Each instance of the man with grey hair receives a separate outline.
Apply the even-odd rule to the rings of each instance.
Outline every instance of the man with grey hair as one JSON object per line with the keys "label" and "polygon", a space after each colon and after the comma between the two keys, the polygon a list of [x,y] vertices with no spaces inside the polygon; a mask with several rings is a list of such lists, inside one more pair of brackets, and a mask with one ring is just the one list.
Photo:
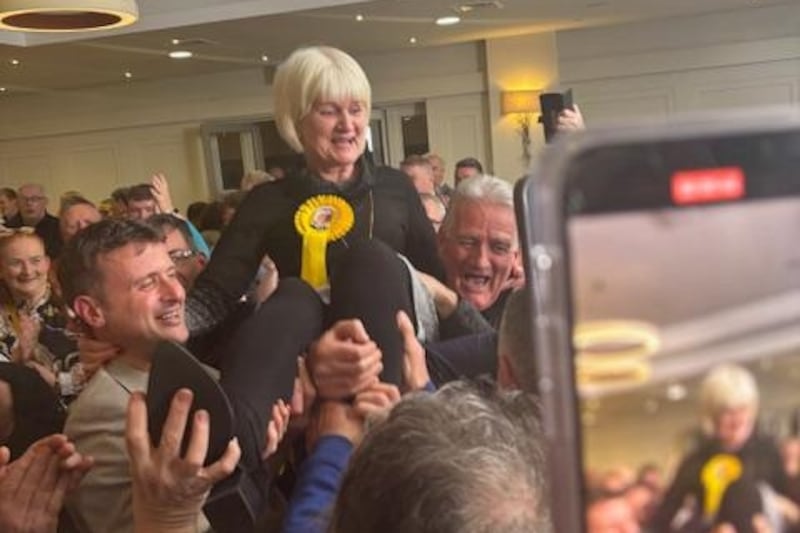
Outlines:
{"label": "man with grey hair", "polygon": [[52,259],[58,257],[62,247],[62,242],[58,218],[47,213],[48,198],[42,185],[30,183],[23,185],[19,188],[17,198],[19,209],[18,215],[5,222],[7,227],[16,228],[24,226],[32,227],[44,242],[47,255]]}
{"label": "man with grey hair", "polygon": [[544,440],[538,417],[538,407],[531,397],[521,392],[498,392],[492,385],[473,385],[455,381],[433,394],[418,394],[407,397],[394,407],[386,419],[375,424],[367,433],[352,457],[337,498],[329,531],[448,533],[475,533],[500,530],[505,533],[548,533],[552,530],[548,506],[548,486],[545,468]]}
{"label": "man with grey hair", "polygon": [[482,175],[463,180],[456,190],[438,236],[439,253],[445,268],[446,282],[460,297],[474,305],[495,328],[499,323],[505,302],[511,287],[523,278],[519,262],[519,246],[512,187],[508,182],[497,177]]}

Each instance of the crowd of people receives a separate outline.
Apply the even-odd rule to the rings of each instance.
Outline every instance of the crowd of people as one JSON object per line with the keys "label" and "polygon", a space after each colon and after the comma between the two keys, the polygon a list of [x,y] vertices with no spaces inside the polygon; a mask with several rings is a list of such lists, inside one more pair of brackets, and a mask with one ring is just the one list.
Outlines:
{"label": "crowd of people", "polygon": [[[517,391],[532,363],[516,360],[531,349],[518,346],[519,323],[497,339],[504,307],[524,303],[522,271],[510,183],[485,174],[474,158],[459,162],[454,173],[462,182],[452,189],[444,183],[445,162],[433,153],[416,156],[418,166],[433,177],[426,192],[435,203],[437,220],[432,220],[417,181],[400,170],[373,165],[363,152],[372,95],[361,66],[340,50],[316,46],[296,51],[278,70],[274,83],[276,124],[287,143],[304,157],[303,169],[247,173],[239,190],[216,202],[191,204],[185,215],[173,205],[166,176],[115,190],[98,205],[76,190],[63,193],[51,215],[47,190],[35,183],[1,190],[0,272],[2,309],[0,352],[0,531],[326,531],[383,530],[478,531],[495,524],[505,531],[547,531],[547,485],[535,401]],[[185,346],[214,381],[234,413],[225,451],[206,458],[220,431],[207,411],[190,408],[199,389],[179,388],[162,428],[148,427],[147,395],[155,355],[166,342]],[[397,492],[374,490],[381,479],[392,479]],[[435,505],[442,497],[453,503],[444,515]],[[518,497],[512,504],[504,493],[511,483]],[[508,507],[502,518],[491,514],[500,504]],[[498,382],[477,380],[487,374]]]}
{"label": "crowd of people", "polygon": [[[278,68],[273,85],[275,121],[282,138],[305,159],[302,169],[257,171],[244,175],[240,189],[215,202],[191,204],[184,214],[173,205],[166,176],[116,190],[98,206],[74,190],[61,195],[56,217],[48,212],[48,192],[35,183],[0,190],[0,304],[0,498],[0,531],[158,532],[195,531],[373,532],[550,532],[548,477],[535,399],[519,390],[534,389],[533,349],[511,184],[485,173],[482,164],[470,156],[455,163],[450,186],[446,162],[435,153],[408,156],[399,169],[374,165],[364,153],[372,90],[362,69],[348,54],[328,47],[298,49]],[[196,389],[181,387],[173,397],[163,428],[149,427],[147,397],[155,355],[165,342],[185,346],[194,355],[185,365],[202,365],[204,379],[214,380],[233,413],[230,431],[222,436],[208,411],[191,409]],[[637,527],[651,527],[664,512],[669,528],[694,488],[664,489],[652,471],[593,498],[587,516],[590,533],[627,530],[601,523],[628,511]],[[563,111],[558,124],[564,132],[584,127],[578,109]],[[228,447],[209,458],[210,444],[221,437]]]}

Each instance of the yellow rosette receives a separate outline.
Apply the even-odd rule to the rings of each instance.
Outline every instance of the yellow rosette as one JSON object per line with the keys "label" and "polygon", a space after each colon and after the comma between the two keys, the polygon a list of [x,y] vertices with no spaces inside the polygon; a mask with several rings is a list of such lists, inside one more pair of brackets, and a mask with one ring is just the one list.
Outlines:
{"label": "yellow rosette", "polygon": [[700,480],[705,492],[703,505],[704,511],[704,515],[709,519],[714,517],[719,509],[723,496],[729,485],[741,477],[743,468],[742,464],[738,457],[731,454],[722,454],[713,455],[703,466],[700,475]]}
{"label": "yellow rosette", "polygon": [[354,223],[354,211],[347,201],[336,195],[318,195],[307,200],[296,211],[294,221],[296,229],[303,239],[301,261],[301,278],[318,290],[328,284],[326,262],[327,243],[343,238],[350,230]]}

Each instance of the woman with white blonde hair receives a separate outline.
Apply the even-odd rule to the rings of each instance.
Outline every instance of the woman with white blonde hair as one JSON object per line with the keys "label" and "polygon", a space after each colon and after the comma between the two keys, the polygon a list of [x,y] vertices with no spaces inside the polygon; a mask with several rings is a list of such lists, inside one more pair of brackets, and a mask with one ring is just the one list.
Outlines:
{"label": "woman with white blonde hair", "polygon": [[[275,123],[282,137],[292,149],[304,155],[305,169],[289,174],[286,178],[255,187],[247,194],[217,245],[205,272],[199,277],[187,303],[189,327],[194,331],[214,328],[224,317],[224,311],[234,307],[253,279],[263,256],[270,255],[281,278],[300,277],[330,303],[326,311],[326,323],[352,318],[360,318],[370,339],[374,340],[382,351],[383,376],[396,383],[400,379],[403,341],[396,327],[396,312],[402,308],[413,318],[413,306],[408,269],[396,255],[403,254],[416,268],[442,279],[443,271],[438,255],[435,235],[416,192],[405,175],[396,169],[374,166],[365,154],[372,99],[369,81],[359,64],[343,50],[320,46],[297,49],[277,68],[273,86]],[[323,368],[310,361],[312,371],[325,372]]]}
{"label": "woman with white blonde hair", "polygon": [[699,404],[705,439],[683,459],[658,511],[654,531],[674,531],[673,524],[676,515],[687,500],[695,501],[694,517],[702,526],[696,531],[707,531],[713,523],[728,486],[741,479],[754,484],[763,484],[780,493],[786,490],[787,482],[778,448],[771,437],[760,434],[756,429],[759,401],[758,385],[752,373],[744,367],[734,364],[723,364],[712,368],[702,381],[699,393]]}

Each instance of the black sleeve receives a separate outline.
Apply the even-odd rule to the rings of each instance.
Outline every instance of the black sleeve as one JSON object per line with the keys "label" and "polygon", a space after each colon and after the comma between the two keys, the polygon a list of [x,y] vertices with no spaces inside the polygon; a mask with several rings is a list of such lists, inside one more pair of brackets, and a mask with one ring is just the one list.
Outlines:
{"label": "black sleeve", "polygon": [[473,305],[459,297],[456,309],[448,318],[440,320],[439,328],[440,338],[446,340],[466,335],[481,333],[490,333],[495,331],[491,325]]}
{"label": "black sleeve", "polygon": [[436,236],[432,225],[428,219],[416,189],[407,181],[406,189],[409,220],[408,232],[406,236],[405,254],[414,267],[421,271],[431,275],[444,283],[445,277],[444,268],[439,257]]}
{"label": "black sleeve", "polygon": [[266,183],[253,189],[245,198],[215,247],[208,264],[188,295],[186,307],[189,331],[193,336],[214,329],[234,309],[254,278],[267,248],[269,232],[277,222],[286,202],[281,188],[272,183]]}
{"label": "black sleeve", "polygon": [[[685,497],[689,494],[697,491],[697,486],[701,466],[696,457],[692,455],[681,463],[671,484],[667,490],[655,515],[653,521],[653,531],[661,533],[665,533],[671,531],[670,526],[676,514],[683,504]],[[702,505],[702,501],[697,501],[698,506]]]}

